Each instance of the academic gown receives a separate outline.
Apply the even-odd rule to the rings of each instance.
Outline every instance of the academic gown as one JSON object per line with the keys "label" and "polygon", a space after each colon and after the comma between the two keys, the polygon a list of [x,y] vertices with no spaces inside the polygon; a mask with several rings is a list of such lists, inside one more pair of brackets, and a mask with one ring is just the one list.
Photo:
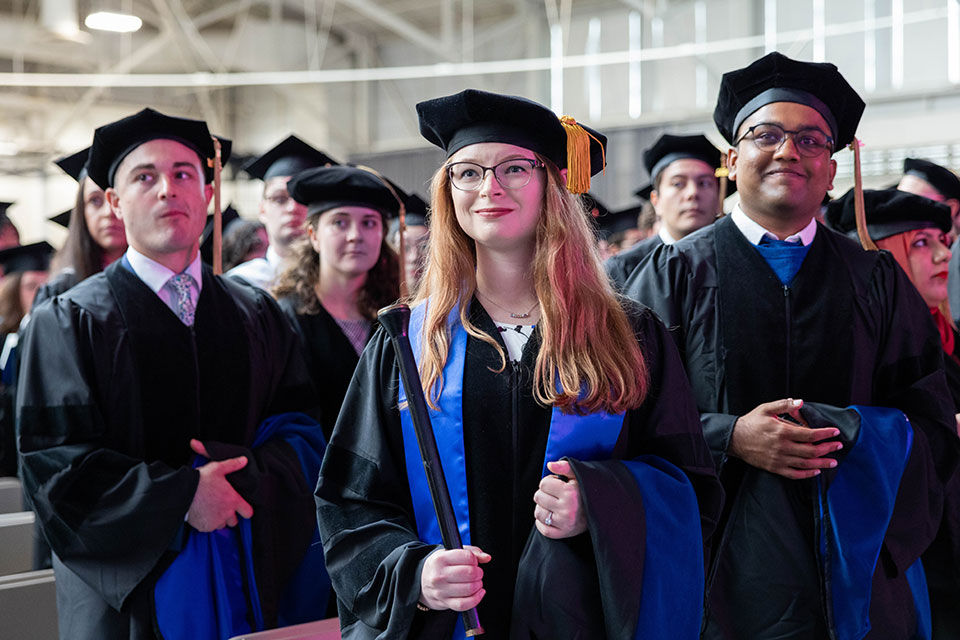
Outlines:
{"label": "academic gown", "polygon": [[36,308],[40,304],[46,300],[52,298],[65,292],[77,284],[79,280],[75,271],[71,267],[58,273],[41,286],[36,292],[32,308]]}
{"label": "academic gown", "polygon": [[[759,470],[726,455],[735,420],[762,403],[790,397],[831,406],[874,405],[898,408],[908,416],[914,431],[913,445],[875,571],[870,611],[871,638],[910,638],[917,627],[904,573],[933,541],[943,513],[943,485],[956,474],[960,445],[953,425],[953,409],[943,370],[942,348],[927,306],[889,253],[863,251],[856,243],[818,224],[816,236],[792,284],[787,288],[728,217],[669,246],[660,247],[628,280],[625,294],[653,308],[674,334],[690,376],[703,427],[727,494],[722,534],[716,536],[715,565],[709,579],[705,637],[766,639],[824,637],[827,622],[826,597],[828,582],[821,574],[814,554],[815,480],[794,481]],[[786,510],[776,518],[759,517],[750,508],[758,487]]]}
{"label": "academic gown", "polygon": [[[353,345],[330,314],[322,306],[317,314],[303,314],[297,312],[295,298],[284,298],[279,301],[280,306],[293,325],[301,340],[306,363],[319,401],[319,419],[323,428],[325,437],[329,440],[346,393],[359,359]],[[372,329],[367,338],[372,334]]]}
{"label": "academic gown", "polygon": [[663,244],[663,240],[658,233],[641,241],[632,247],[607,259],[604,264],[605,269],[617,290],[621,290],[630,275],[640,263],[644,261],[656,248]]}
{"label": "academic gown", "polygon": [[153,638],[152,585],[176,552],[187,527],[184,520],[199,481],[188,439],[202,440],[215,460],[245,454],[250,463],[228,479],[256,511],[252,521],[256,579],[269,625],[275,617],[277,596],[306,551],[313,530],[312,495],[293,450],[285,442],[269,442],[251,452],[254,433],[264,417],[309,406],[311,390],[294,333],[272,299],[265,293],[214,275],[205,265],[194,327],[188,327],[133,273],[119,261],[36,309],[25,333],[17,404],[23,481],[53,553],[57,582],[59,625],[64,638]]}
{"label": "academic gown", "polygon": [[[407,477],[398,400],[398,369],[391,341],[379,329],[362,355],[325,456],[316,493],[321,534],[328,567],[338,597],[343,638],[449,638],[457,616],[451,612],[418,612],[415,606],[420,592],[420,575],[425,557],[437,547],[419,540]],[[489,638],[508,638],[518,563],[533,525],[533,497],[541,478],[552,409],[537,404],[532,395],[532,372],[541,340],[536,329],[524,348],[522,359],[497,374],[501,362],[493,346],[469,336],[463,378],[463,432],[471,543],[492,554],[492,562],[483,565],[486,594],[478,611]],[[640,408],[627,412],[612,458],[632,458],[642,453],[660,456],[682,469],[691,480],[699,501],[703,540],[710,538],[723,499],[708,452],[699,432],[687,382],[675,350],[663,327],[648,310],[635,310],[632,319],[649,368],[651,383],[648,398]],[[469,316],[479,329],[501,340],[495,325],[479,303],[474,299]]]}

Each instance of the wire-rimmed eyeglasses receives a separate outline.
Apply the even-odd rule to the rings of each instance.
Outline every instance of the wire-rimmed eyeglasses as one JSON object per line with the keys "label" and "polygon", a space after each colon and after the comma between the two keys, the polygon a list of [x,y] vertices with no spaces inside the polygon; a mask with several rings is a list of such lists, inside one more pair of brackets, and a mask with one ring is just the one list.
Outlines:
{"label": "wire-rimmed eyeglasses", "polygon": [[544,168],[544,164],[538,160],[523,158],[505,160],[491,167],[485,166],[470,162],[456,162],[447,165],[446,169],[451,182],[454,187],[463,191],[474,191],[479,189],[483,182],[487,171],[492,171],[495,178],[502,187],[508,189],[518,189],[526,186],[531,180],[535,169]]}
{"label": "wire-rimmed eyeglasses", "polygon": [[825,150],[832,150],[834,140],[818,128],[807,128],[799,130],[789,131],[776,124],[770,123],[760,123],[749,128],[734,144],[735,146],[745,139],[750,138],[757,148],[765,152],[775,152],[781,148],[788,136],[792,136],[795,147],[800,155],[808,157],[814,157],[819,155]]}

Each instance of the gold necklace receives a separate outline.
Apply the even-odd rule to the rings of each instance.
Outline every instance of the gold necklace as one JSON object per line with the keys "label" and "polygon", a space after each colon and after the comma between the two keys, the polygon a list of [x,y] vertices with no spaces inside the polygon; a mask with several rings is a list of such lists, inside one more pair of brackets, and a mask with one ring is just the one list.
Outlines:
{"label": "gold necklace", "polygon": [[539,305],[539,301],[534,303],[527,312],[521,313],[515,313],[503,307],[486,295],[481,292],[477,288],[476,292],[489,302],[501,310],[509,314],[510,317],[514,319],[524,319],[529,318],[533,310]]}

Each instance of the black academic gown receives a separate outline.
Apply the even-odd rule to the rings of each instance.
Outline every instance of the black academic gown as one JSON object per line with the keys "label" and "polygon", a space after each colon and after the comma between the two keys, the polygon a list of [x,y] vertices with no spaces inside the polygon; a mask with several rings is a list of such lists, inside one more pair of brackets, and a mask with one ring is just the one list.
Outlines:
{"label": "black academic gown", "polygon": [[[943,370],[942,346],[925,303],[889,253],[863,251],[855,242],[818,224],[816,236],[790,288],[784,287],[771,269],[729,217],[659,250],[628,279],[625,294],[652,307],[674,333],[691,380],[704,431],[728,494],[723,531],[714,552],[715,566],[709,581],[705,638],[767,639],[824,637],[827,613],[822,603],[828,586],[820,575],[814,553],[815,481],[789,481],[726,456],[735,420],[762,403],[792,397],[839,408],[853,404],[887,406],[902,410],[911,420],[915,437],[874,576],[870,615],[873,628],[869,638],[910,638],[916,628],[913,608],[903,573],[933,541],[943,513],[943,485],[957,473],[959,443],[953,423],[953,409]],[[782,509],[774,519],[750,508],[759,492]]]}
{"label": "black academic gown", "polygon": [[40,287],[38,289],[34,297],[33,308],[35,308],[44,301],[66,292],[79,282],[76,272],[71,268],[59,272]]}
{"label": "black academic gown", "polygon": [[605,261],[604,266],[607,273],[617,290],[621,290],[630,275],[640,263],[644,260],[658,247],[664,243],[658,233],[641,241],[632,247],[609,258]]}
{"label": "black academic gown", "polygon": [[[353,345],[330,314],[322,306],[318,314],[302,314],[297,312],[295,298],[283,298],[279,302],[281,308],[292,323],[302,342],[306,364],[319,400],[318,418],[323,428],[325,437],[329,441],[346,392],[359,359]],[[372,329],[367,338],[372,334]]]}
{"label": "black academic gown", "polygon": [[152,585],[177,549],[200,474],[191,466],[190,437],[204,441],[213,460],[247,454],[249,465],[228,479],[254,509],[253,527],[256,577],[268,623],[275,614],[276,598],[309,544],[312,528],[312,496],[293,450],[284,442],[269,442],[253,451],[248,448],[261,421],[268,415],[307,407],[313,401],[296,337],[275,303],[264,293],[216,276],[205,266],[194,327],[186,327],[137,276],[119,262],[37,308],[24,334],[17,404],[23,481],[55,557],[59,626],[63,638],[154,638]]}
{"label": "black academic gown", "polygon": [[[380,329],[362,355],[324,460],[316,493],[321,534],[329,571],[338,597],[343,638],[449,638],[456,616],[451,612],[418,612],[415,606],[420,593],[420,575],[424,559],[436,547],[419,541],[406,474],[400,415],[397,408],[398,372],[393,346]],[[521,361],[501,371],[498,353],[486,342],[468,337],[463,386],[464,445],[472,543],[491,554],[494,560],[483,566],[485,595],[478,613],[489,638],[508,638],[518,564],[533,525],[533,496],[539,484],[552,411],[536,403],[532,396],[532,371],[540,343],[537,330],[526,344]],[[658,454],[687,473],[698,495],[704,541],[714,529],[722,497],[707,449],[700,434],[682,367],[666,331],[648,310],[636,311],[633,320],[647,360],[652,383],[647,401],[638,409],[629,411],[612,457],[631,458],[643,453]],[[470,319],[483,331],[500,339],[498,330],[481,305],[474,300]]]}

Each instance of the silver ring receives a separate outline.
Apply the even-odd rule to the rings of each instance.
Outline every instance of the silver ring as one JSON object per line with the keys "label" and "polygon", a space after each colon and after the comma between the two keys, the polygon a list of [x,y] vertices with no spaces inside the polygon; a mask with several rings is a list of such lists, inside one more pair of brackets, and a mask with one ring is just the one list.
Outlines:
{"label": "silver ring", "polygon": [[550,511],[544,521],[545,526],[552,526],[553,517],[553,513],[554,512]]}

